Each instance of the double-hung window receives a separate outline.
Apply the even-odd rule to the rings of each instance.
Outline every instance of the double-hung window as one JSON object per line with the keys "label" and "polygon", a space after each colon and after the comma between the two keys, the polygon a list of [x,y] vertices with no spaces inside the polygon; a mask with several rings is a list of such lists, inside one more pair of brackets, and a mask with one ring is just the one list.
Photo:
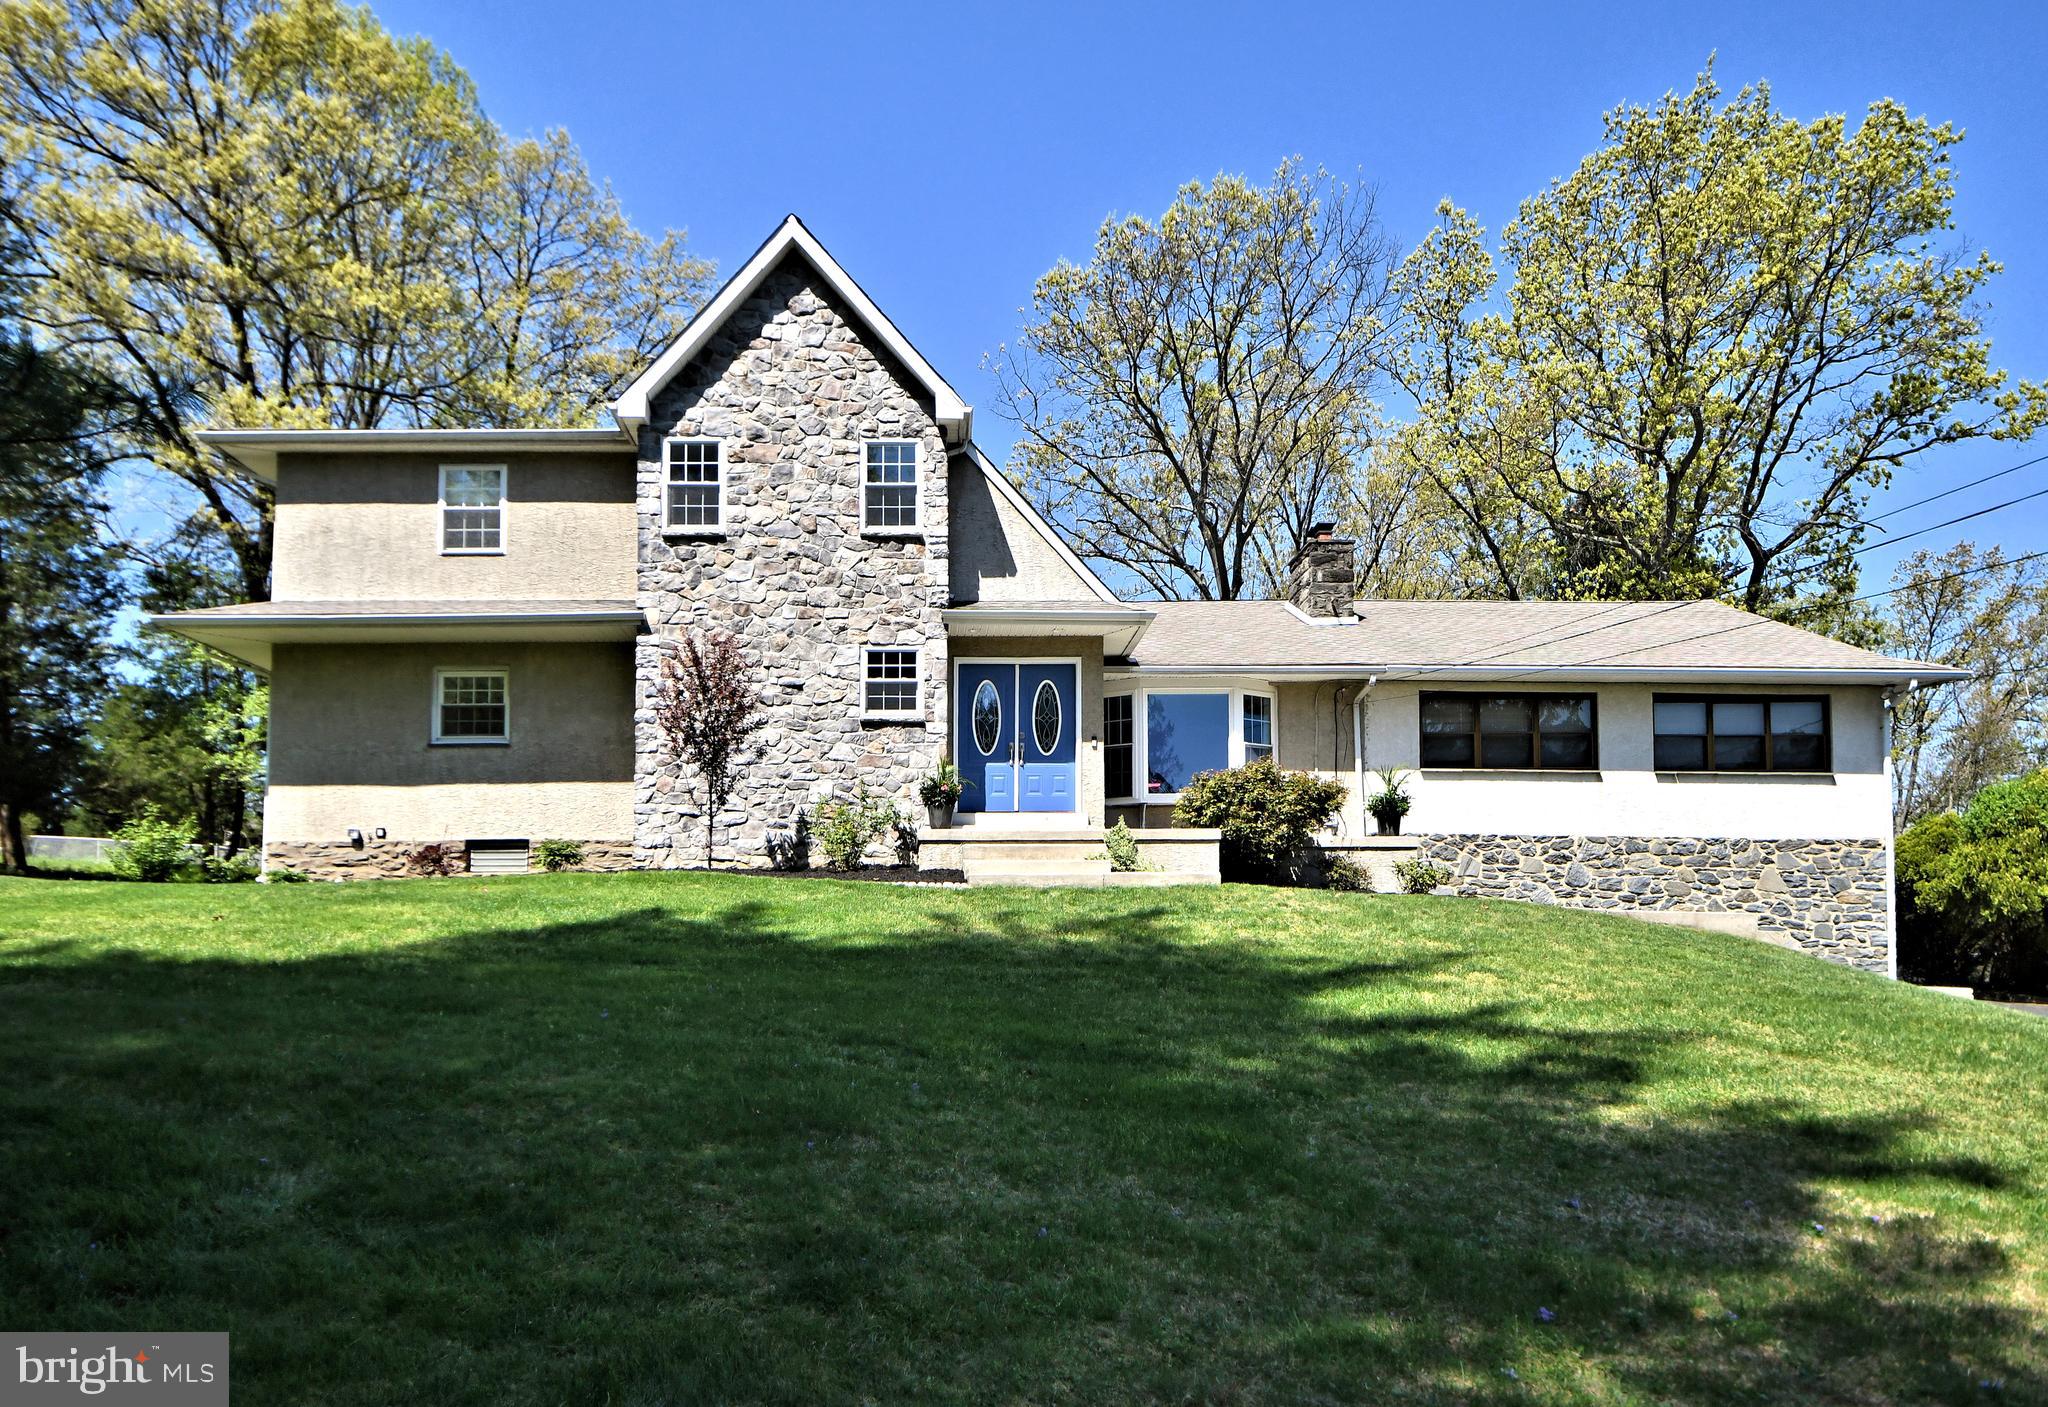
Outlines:
{"label": "double-hung window", "polygon": [[1825,697],[1769,698],[1730,696],[1687,697],[1658,695],[1654,701],[1654,767],[1660,771],[1766,771],[1825,772],[1831,767],[1830,719]]}
{"label": "double-hung window", "polygon": [[864,712],[870,715],[902,715],[915,714],[921,711],[919,653],[916,649],[896,648],[869,648],[865,654]]}
{"label": "double-hung window", "polygon": [[1247,764],[1271,758],[1273,754],[1273,700],[1268,696],[1247,693],[1241,697],[1241,728],[1243,747],[1243,762]]}
{"label": "double-hung window", "polygon": [[501,744],[509,741],[509,695],[507,671],[502,669],[452,668],[436,669],[432,740],[435,744]]}
{"label": "double-hung window", "polygon": [[918,508],[919,444],[913,440],[876,440],[864,445],[863,500],[863,529],[897,530],[914,529],[919,525]]}
{"label": "double-hung window", "polygon": [[672,438],[665,441],[665,528],[682,532],[715,533],[723,529],[723,442],[714,439]]}
{"label": "double-hung window", "polygon": [[1597,766],[1596,704],[1592,695],[1425,693],[1421,700],[1420,760],[1424,768],[1445,768],[1591,770]]}
{"label": "double-hung window", "polygon": [[504,549],[504,508],[507,472],[505,466],[472,466],[442,465],[439,472],[439,495],[441,526],[441,550],[444,555],[477,555],[500,554]]}
{"label": "double-hung window", "polygon": [[1104,701],[1104,733],[1105,785],[1106,796],[1112,800],[1133,798],[1134,759],[1133,699],[1129,694],[1105,696]]}

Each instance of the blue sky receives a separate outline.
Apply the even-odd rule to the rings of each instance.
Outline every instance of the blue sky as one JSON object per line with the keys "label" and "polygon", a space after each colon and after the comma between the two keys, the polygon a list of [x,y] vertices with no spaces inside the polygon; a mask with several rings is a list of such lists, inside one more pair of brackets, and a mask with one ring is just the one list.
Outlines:
{"label": "blue sky", "polygon": [[[432,38],[472,74],[493,117],[515,133],[565,126],[641,227],[687,226],[692,248],[730,270],[792,209],[801,216],[967,398],[981,407],[976,436],[1000,458],[1009,445],[981,359],[1014,334],[1036,277],[1061,257],[1083,261],[1106,214],[1161,211],[1181,182],[1225,171],[1262,175],[1290,153],[1376,185],[1388,229],[1405,247],[1426,232],[1438,199],[1449,195],[1496,230],[1518,203],[1598,145],[1603,110],[1686,86],[1711,52],[1725,89],[1765,77],[1789,114],[1857,113],[1882,96],[1969,133],[1958,155],[1957,240],[2005,262],[1988,314],[1997,362],[2020,376],[2048,377],[2048,170],[2041,153],[2048,122],[2048,7],[1914,4],[1512,5],[794,5],[560,4],[558,0],[372,0],[388,28]],[[1900,482],[1893,506],[2047,451],[2044,441],[1957,447]],[[1944,546],[1964,532],[2020,550],[2048,549],[2048,499],[1908,544]],[[2048,485],[2047,463],[1894,520],[1898,533]],[[1883,549],[1865,556],[1867,590],[1900,552]]]}

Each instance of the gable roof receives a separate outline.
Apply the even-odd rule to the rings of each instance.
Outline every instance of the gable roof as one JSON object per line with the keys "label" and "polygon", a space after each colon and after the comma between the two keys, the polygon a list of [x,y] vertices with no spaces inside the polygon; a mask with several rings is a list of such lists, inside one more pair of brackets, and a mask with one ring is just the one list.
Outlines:
{"label": "gable roof", "polygon": [[612,408],[619,425],[635,433],[647,423],[651,398],[688,364],[712,336],[787,255],[800,254],[826,282],[838,300],[858,318],[934,399],[934,417],[951,444],[965,444],[971,433],[972,409],[885,315],[794,214],[790,215],[684,328],[682,332],[619,397]]}
{"label": "gable roof", "polygon": [[1689,678],[1702,682],[1931,683],[1968,677],[1965,671],[1886,656],[1716,602],[1444,601],[1366,601],[1355,604],[1353,620],[1306,617],[1285,601],[1150,602],[1156,619],[1121,666],[1143,673],[1248,673],[1282,677],[1372,673],[1386,678],[1490,680],[1560,678],[1613,682]]}

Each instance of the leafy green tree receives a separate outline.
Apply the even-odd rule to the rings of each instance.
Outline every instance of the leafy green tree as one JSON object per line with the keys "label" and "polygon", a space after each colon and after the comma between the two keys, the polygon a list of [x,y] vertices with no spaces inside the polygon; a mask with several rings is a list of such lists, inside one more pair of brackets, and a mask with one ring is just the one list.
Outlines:
{"label": "leafy green tree", "polygon": [[[262,676],[202,647],[162,633],[146,632],[126,652],[126,668],[90,725],[91,755],[70,828],[104,833],[148,807],[189,825],[202,842],[234,852],[247,846],[258,831],[264,774],[268,692]],[[166,554],[140,568],[143,608],[154,612],[218,605],[232,599],[235,583],[231,564],[212,564],[189,555]]]}
{"label": "leafy green tree", "polygon": [[1839,114],[1803,123],[1775,111],[1767,85],[1749,87],[1725,104],[1709,69],[1688,92],[1608,113],[1604,143],[1572,173],[1524,202],[1500,236],[1497,264],[1476,221],[1446,201],[1440,224],[1403,263],[1397,282],[1407,316],[1397,375],[1419,407],[1401,448],[1427,483],[1434,510],[1458,526],[1457,574],[1506,595],[1723,596],[1763,609],[1814,585],[1843,594],[1852,583],[1866,495],[1929,450],[1975,438],[2025,438],[2048,417],[2048,390],[1993,369],[1978,302],[1999,265],[1986,254],[1967,260],[1942,243],[1952,225],[1954,132],[1880,100],[1853,130]]}
{"label": "leafy green tree", "polygon": [[1980,985],[1998,990],[2048,994],[2048,768],[1984,788],[1959,812],[1944,812],[1921,819],[1899,836],[1896,850],[1902,971],[1914,981]]}
{"label": "leafy green tree", "polygon": [[1296,542],[1310,523],[1341,515],[1356,494],[1358,466],[1373,423],[1372,391],[1387,331],[1393,251],[1380,226],[1371,195],[1289,161],[1262,187],[1230,175],[1185,186],[1158,222],[1134,216],[1104,222],[1087,266],[1062,264],[1040,278],[1018,346],[994,359],[1001,408],[1020,428],[1017,466],[1036,502],[1072,532],[1083,554],[1122,569],[1167,598],[1232,599],[1274,587]]}
{"label": "leafy green tree", "polygon": [[14,217],[37,276],[28,314],[54,337],[97,358],[135,388],[136,428],[123,447],[185,481],[237,560],[241,597],[267,596],[272,504],[267,486],[202,450],[193,433],[207,424],[364,427],[388,424],[543,423],[584,417],[617,386],[619,367],[675,333],[701,291],[709,266],[684,254],[679,233],[651,242],[627,226],[610,192],[594,184],[566,138],[513,144],[485,118],[467,75],[424,40],[391,37],[368,11],[327,0],[15,0],[0,8],[0,131],[28,175]]}
{"label": "leafy green tree", "polygon": [[1899,654],[1970,670],[1970,679],[1918,689],[1899,696],[1893,713],[1896,772],[1895,823],[1902,827],[1936,812],[1959,807],[1986,785],[2048,763],[2048,574],[2039,562],[2010,562],[1997,546],[1981,551],[1967,541],[1943,553],[1916,552],[1895,569],[1881,644]]}
{"label": "leafy green tree", "polygon": [[[84,760],[89,716],[105,691],[111,659],[107,638],[119,599],[115,554],[99,530],[105,507],[98,496],[104,467],[91,448],[92,436],[112,397],[109,389],[73,362],[38,348],[0,315],[0,870],[26,869],[25,813],[58,814],[72,802]],[[0,314],[13,281],[0,276]]]}

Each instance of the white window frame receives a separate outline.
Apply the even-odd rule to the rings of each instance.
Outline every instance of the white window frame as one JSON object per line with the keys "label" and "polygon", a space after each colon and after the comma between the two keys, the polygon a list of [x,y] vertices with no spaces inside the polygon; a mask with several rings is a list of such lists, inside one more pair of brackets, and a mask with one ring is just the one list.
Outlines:
{"label": "white window frame", "polygon": [[[1227,769],[1245,766],[1245,742],[1243,734],[1243,700],[1247,695],[1266,699],[1271,706],[1272,728],[1272,755],[1277,764],[1280,751],[1281,732],[1276,690],[1266,685],[1249,685],[1220,681],[1206,684],[1192,682],[1163,687],[1134,685],[1127,690],[1133,701],[1133,796],[1120,798],[1106,797],[1104,801],[1151,805],[1169,805],[1179,800],[1182,793],[1150,793],[1142,788],[1149,775],[1149,701],[1153,695],[1223,695],[1227,697]],[[1121,694],[1127,691],[1120,685],[1105,687],[1105,694]]]}
{"label": "white window frame", "polygon": [[[442,463],[437,469],[437,499],[436,532],[440,555],[451,556],[485,556],[504,555],[507,547],[509,526],[509,467],[501,464]],[[451,472],[494,471],[498,477],[499,493],[496,509],[498,516],[498,547],[451,547],[447,545],[448,513],[452,510],[475,509],[481,505],[451,505],[448,500],[448,478]]]}
{"label": "white window frame", "polygon": [[[914,438],[873,437],[861,440],[859,473],[860,493],[860,533],[871,536],[917,536],[923,532],[922,492],[926,470],[922,441]],[[909,446],[912,451],[912,521],[907,524],[880,524],[869,522],[869,488],[896,487],[870,483],[867,477],[870,447]]]}
{"label": "white window frame", "polygon": [[[508,668],[501,666],[464,666],[437,666],[433,672],[433,683],[430,704],[430,739],[435,746],[507,746],[511,741],[511,695]],[[501,680],[504,696],[504,728],[502,734],[496,737],[464,736],[443,736],[442,729],[443,679],[450,677],[478,677],[495,676]]]}
{"label": "white window frame", "polygon": [[1106,715],[1102,734],[1103,776],[1106,804],[1139,802],[1143,798],[1136,794],[1136,784],[1141,775],[1139,768],[1141,757],[1140,735],[1143,729],[1141,691],[1135,687],[1127,688],[1104,688],[1105,709],[1110,699],[1122,698],[1130,701],[1131,707],[1129,751],[1131,758],[1132,793],[1123,795],[1107,794],[1107,754],[1111,745],[1108,739]]}
{"label": "white window frame", "polygon": [[[663,437],[661,491],[663,534],[678,537],[723,535],[726,531],[729,466],[724,439],[706,435],[670,435]],[[674,447],[681,444],[708,444],[714,447],[717,476],[716,521],[710,524],[684,524],[673,521],[670,490],[673,485]]]}
{"label": "white window frame", "polygon": [[1255,698],[1264,701],[1267,706],[1268,740],[1264,745],[1267,757],[1277,763],[1278,754],[1277,737],[1278,717],[1277,696],[1271,692],[1248,688],[1236,691],[1234,698],[1234,711],[1238,720],[1236,743],[1238,761],[1232,765],[1247,765],[1251,760],[1249,753],[1251,744],[1244,735],[1245,701]]}
{"label": "white window frame", "polygon": [[[863,648],[860,687],[861,717],[865,720],[900,721],[921,721],[924,715],[924,701],[925,697],[924,652],[921,646],[899,645],[870,645]],[[913,660],[915,704],[911,709],[871,709],[868,705],[869,670],[873,657],[882,652],[909,653]]]}

